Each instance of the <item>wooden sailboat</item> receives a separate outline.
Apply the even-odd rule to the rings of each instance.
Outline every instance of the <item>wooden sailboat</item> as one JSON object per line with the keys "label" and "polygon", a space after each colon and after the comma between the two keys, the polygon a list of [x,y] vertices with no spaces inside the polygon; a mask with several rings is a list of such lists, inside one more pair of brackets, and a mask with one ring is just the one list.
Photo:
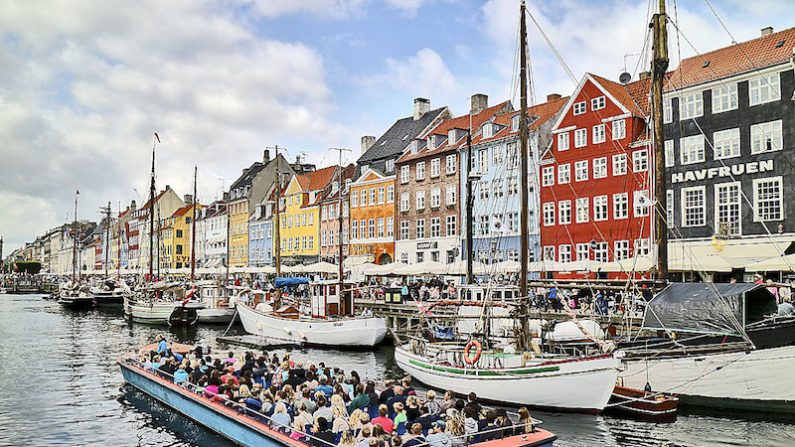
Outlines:
{"label": "wooden sailboat", "polygon": [[74,222],[71,231],[73,249],[72,252],[72,276],[70,281],[61,287],[59,298],[59,304],[65,307],[75,309],[81,309],[93,307],[93,300],[81,287],[78,269],[78,247],[80,243],[80,236],[81,232],[77,214],[78,206],[79,189],[75,195]]}
{"label": "wooden sailboat", "polygon": [[[385,319],[375,316],[356,316],[353,303],[352,285],[346,289],[343,273],[342,231],[343,187],[341,160],[337,173],[340,210],[340,238],[339,277],[337,282],[323,281],[309,285],[311,303],[309,312],[302,312],[302,306],[282,306],[278,297],[280,290],[269,296],[269,301],[256,304],[257,300],[253,300],[250,304],[237,299],[236,305],[239,316],[246,332],[258,336],[281,343],[290,343],[323,347],[374,347],[383,341],[387,332]],[[278,288],[281,270],[279,227],[279,202],[281,195],[278,152],[277,146],[276,159],[276,195],[275,236],[274,240],[277,276],[276,284]],[[250,290],[244,290],[241,294],[249,294]]]}
{"label": "wooden sailboat", "polygon": [[128,286],[118,277],[115,279],[110,277],[109,272],[109,262],[111,215],[111,205],[109,201],[107,208],[101,208],[105,213],[105,233],[104,262],[105,277],[99,284],[95,284],[89,290],[96,307],[105,308],[122,309],[124,298],[132,293]]}
{"label": "wooden sailboat", "polygon": [[[521,216],[521,270],[518,315],[521,327],[518,331],[518,350],[511,346],[501,346],[491,340],[486,329],[483,342],[473,339],[466,343],[431,343],[419,338],[396,347],[395,360],[402,369],[427,385],[464,394],[476,390],[480,399],[498,403],[548,409],[593,413],[602,412],[612,393],[617,375],[619,363],[617,356],[611,352],[590,356],[577,356],[537,352],[532,349],[528,322],[529,310],[527,285],[529,256],[528,193],[528,138],[525,3],[520,6],[520,73],[521,105],[520,130],[522,211]],[[484,299],[484,306],[490,306],[489,299]],[[471,250],[470,233],[467,243]],[[467,217],[471,220],[471,211]]]}

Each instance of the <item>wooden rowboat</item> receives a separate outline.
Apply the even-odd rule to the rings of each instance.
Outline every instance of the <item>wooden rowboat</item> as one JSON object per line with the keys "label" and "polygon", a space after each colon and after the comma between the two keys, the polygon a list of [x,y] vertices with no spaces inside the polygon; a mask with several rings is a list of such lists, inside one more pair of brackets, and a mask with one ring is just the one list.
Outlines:
{"label": "wooden rowboat", "polygon": [[668,393],[657,393],[620,386],[616,386],[613,391],[606,412],[610,414],[637,420],[656,422],[674,422],[677,417],[677,410],[679,399],[677,395]]}

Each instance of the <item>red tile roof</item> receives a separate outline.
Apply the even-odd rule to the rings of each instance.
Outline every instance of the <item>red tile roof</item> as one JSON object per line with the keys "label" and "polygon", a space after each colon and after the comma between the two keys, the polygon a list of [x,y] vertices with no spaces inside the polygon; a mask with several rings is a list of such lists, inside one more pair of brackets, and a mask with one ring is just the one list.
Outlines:
{"label": "red tile roof", "polygon": [[788,62],[792,55],[793,47],[795,47],[795,28],[790,28],[785,30],[750,40],[684,59],[676,69],[668,77],[668,90],[699,84]]}
{"label": "red tile roof", "polygon": [[[554,117],[567,102],[570,97],[564,97],[533,106],[528,107],[527,113],[530,118],[537,117],[529,126],[529,131],[533,131],[539,128],[550,119]],[[472,142],[474,144],[482,142],[495,140],[518,134],[518,130],[515,131],[511,128],[513,117],[521,113],[519,110],[501,114],[495,117],[494,122],[505,127],[491,137],[486,139],[482,138],[482,134],[477,135]]]}
{"label": "red tile roof", "polygon": [[315,191],[323,189],[331,180],[338,167],[336,166],[331,166],[308,173],[296,175],[296,179],[301,187],[305,191]]}
{"label": "red tile roof", "polygon": [[619,83],[591,73],[588,74],[594,79],[618,101],[632,113],[638,116],[647,116],[649,113],[649,96],[651,79],[649,78],[639,80],[623,85]]}
{"label": "red tile roof", "polygon": [[[456,129],[461,129],[466,130],[471,128],[473,136],[479,131],[481,126],[500,112],[513,109],[510,101],[505,101],[496,105],[489,107],[474,115],[467,114],[445,120],[440,123],[429,132],[428,135],[448,135],[449,130]],[[458,141],[452,144],[448,141],[435,148],[424,147],[415,153],[406,152],[396,161],[399,163],[447,152],[456,149],[466,143],[464,137]],[[423,134],[423,138],[427,136]]]}

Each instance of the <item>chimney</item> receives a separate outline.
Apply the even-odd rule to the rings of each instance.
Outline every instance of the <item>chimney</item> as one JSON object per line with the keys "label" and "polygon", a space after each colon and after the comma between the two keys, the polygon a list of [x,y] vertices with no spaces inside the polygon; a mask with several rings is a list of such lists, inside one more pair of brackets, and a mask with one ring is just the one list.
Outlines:
{"label": "chimney", "polygon": [[479,113],[484,110],[488,107],[488,96],[481,93],[471,95],[471,105],[470,114],[475,114]]}
{"label": "chimney", "polygon": [[225,201],[225,202],[229,200],[229,192],[223,192],[223,201]]}
{"label": "chimney", "polygon": [[133,199],[131,202],[130,207],[131,211],[135,211],[137,209],[137,205],[135,200]]}
{"label": "chimney", "polygon": [[424,114],[430,111],[431,104],[429,100],[425,98],[414,98],[413,118],[415,121],[420,119]]}
{"label": "chimney", "polygon": [[193,196],[190,194],[185,194],[183,198],[186,205],[188,204],[192,204],[193,202]]}
{"label": "chimney", "polygon": [[167,191],[171,189],[170,186],[171,185],[165,185],[165,191]]}
{"label": "chimney", "polygon": [[651,75],[650,71],[643,71],[639,73],[639,80],[644,80],[650,77]]}
{"label": "chimney", "polygon": [[361,139],[361,154],[363,155],[376,141],[376,137],[372,136],[362,136]]}
{"label": "chimney", "polygon": [[773,27],[769,26],[768,27],[762,28],[761,31],[761,37],[769,36],[769,35],[773,34]]}
{"label": "chimney", "polygon": [[270,151],[269,149],[265,149],[263,153],[263,161],[264,163],[268,163],[270,160]]}
{"label": "chimney", "polygon": [[548,102],[562,98],[561,94],[555,93],[551,93],[547,95],[547,100]]}

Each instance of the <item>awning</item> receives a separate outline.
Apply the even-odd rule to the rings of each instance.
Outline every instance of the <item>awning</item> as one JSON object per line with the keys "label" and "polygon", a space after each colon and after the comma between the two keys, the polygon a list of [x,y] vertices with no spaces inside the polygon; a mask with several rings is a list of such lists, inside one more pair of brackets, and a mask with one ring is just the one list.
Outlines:
{"label": "awning", "polygon": [[790,255],[778,256],[761,261],[752,263],[746,266],[746,270],[751,271],[762,271],[766,272],[773,271],[784,271],[788,272],[795,271],[795,254]]}
{"label": "awning", "polygon": [[775,299],[763,286],[755,284],[695,283],[673,283],[666,287],[651,300],[644,314],[643,326],[645,329],[720,335],[741,335],[746,324],[758,321],[765,315],[775,312],[776,308]]}

